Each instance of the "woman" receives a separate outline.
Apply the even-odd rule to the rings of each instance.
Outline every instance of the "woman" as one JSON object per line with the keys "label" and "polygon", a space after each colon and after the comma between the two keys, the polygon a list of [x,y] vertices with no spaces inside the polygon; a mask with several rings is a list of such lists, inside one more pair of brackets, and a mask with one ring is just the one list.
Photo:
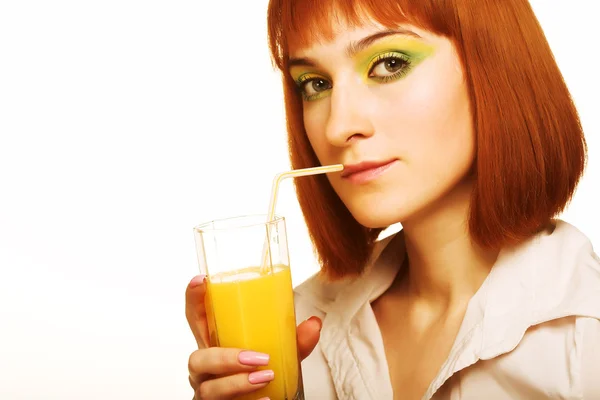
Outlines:
{"label": "woman", "polygon": [[[541,29],[527,0],[480,1],[438,0],[325,1],[271,0],[268,23],[273,57],[283,76],[291,156],[294,169],[343,162],[345,172],[296,181],[298,197],[323,271],[296,288],[298,331],[306,399],[487,399],[600,398],[600,383],[592,378],[600,363],[600,262],[587,238],[570,224],[553,219],[568,203],[584,170],[586,147],[577,113]],[[187,289],[187,318],[200,348],[190,356],[190,381],[198,399],[229,398],[261,388],[273,377],[251,373],[266,355],[241,353],[239,349],[205,348],[202,278],[194,278]],[[402,232],[378,241],[382,229],[400,221]]]}

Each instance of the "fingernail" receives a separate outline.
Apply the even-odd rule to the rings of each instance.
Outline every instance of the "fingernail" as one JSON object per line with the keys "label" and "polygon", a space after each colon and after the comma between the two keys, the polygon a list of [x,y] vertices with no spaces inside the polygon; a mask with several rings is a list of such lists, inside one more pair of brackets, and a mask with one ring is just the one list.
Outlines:
{"label": "fingernail", "polygon": [[250,366],[264,366],[268,365],[270,357],[268,354],[261,353],[250,351],[243,351],[239,353],[238,357],[239,363]]}
{"label": "fingernail", "polygon": [[319,318],[315,316],[313,316],[309,318],[305,321],[310,321],[318,324],[320,329],[322,326],[322,320]]}
{"label": "fingernail", "polygon": [[258,371],[250,373],[248,378],[250,383],[253,384],[258,384],[272,381],[274,378],[274,371],[270,370],[261,370],[263,371]]}
{"label": "fingernail", "polygon": [[270,398],[268,397],[264,397],[259,399],[257,400],[270,400]]}
{"label": "fingernail", "polygon": [[195,276],[190,282],[189,285],[190,288],[193,288],[199,286],[205,282],[206,277],[207,276],[202,274],[202,275]]}

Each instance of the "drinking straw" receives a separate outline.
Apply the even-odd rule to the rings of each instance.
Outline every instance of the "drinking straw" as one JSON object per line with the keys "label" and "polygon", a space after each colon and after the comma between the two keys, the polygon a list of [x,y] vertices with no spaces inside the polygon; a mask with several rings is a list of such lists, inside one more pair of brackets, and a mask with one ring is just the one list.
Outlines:
{"label": "drinking straw", "polygon": [[[332,165],[299,169],[283,172],[278,174],[274,177],[269,205],[267,222],[272,221],[275,215],[276,204],[280,184],[284,179],[293,178],[342,171],[344,168],[342,164],[336,164]],[[268,273],[268,268],[267,263],[269,248],[269,241],[267,236],[267,240],[263,249],[263,261],[261,267],[261,274]]]}

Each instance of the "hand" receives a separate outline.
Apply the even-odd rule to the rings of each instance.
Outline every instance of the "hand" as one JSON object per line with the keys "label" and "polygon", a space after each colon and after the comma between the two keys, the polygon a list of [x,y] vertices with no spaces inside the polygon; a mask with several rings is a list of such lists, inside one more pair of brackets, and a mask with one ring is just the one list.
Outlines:
{"label": "hand", "polygon": [[[266,386],[273,377],[268,371],[257,371],[257,367],[268,365],[268,356],[243,349],[210,347],[208,328],[205,306],[206,287],[203,276],[196,276],[189,284],[186,290],[186,318],[197,343],[198,349],[191,354],[188,366],[190,383],[195,393],[195,400],[229,399],[258,390]],[[321,320],[316,317],[312,317],[297,326],[297,338],[300,361],[307,357],[315,347],[319,339],[321,327]]]}

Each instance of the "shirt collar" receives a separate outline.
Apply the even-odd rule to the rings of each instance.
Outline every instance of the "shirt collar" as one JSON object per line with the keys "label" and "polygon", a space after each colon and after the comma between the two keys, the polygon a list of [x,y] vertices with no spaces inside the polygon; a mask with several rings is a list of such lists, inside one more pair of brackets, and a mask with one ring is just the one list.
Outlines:
{"label": "shirt collar", "polygon": [[[483,359],[489,359],[511,351],[518,345],[527,329],[535,324],[568,315],[582,315],[600,317],[600,305],[592,293],[600,286],[600,263],[588,239],[574,227],[557,219],[553,231],[544,231],[515,247],[502,249],[489,275],[469,302],[466,313],[449,356],[431,385],[425,398],[431,397],[451,375]],[[329,303],[323,306],[326,314],[322,333],[327,337],[330,328],[339,332],[338,337],[347,327],[360,309],[380,296],[390,287],[405,258],[404,235],[402,231],[377,243],[372,259],[362,276],[342,283]],[[372,340],[382,341],[380,336]]]}

